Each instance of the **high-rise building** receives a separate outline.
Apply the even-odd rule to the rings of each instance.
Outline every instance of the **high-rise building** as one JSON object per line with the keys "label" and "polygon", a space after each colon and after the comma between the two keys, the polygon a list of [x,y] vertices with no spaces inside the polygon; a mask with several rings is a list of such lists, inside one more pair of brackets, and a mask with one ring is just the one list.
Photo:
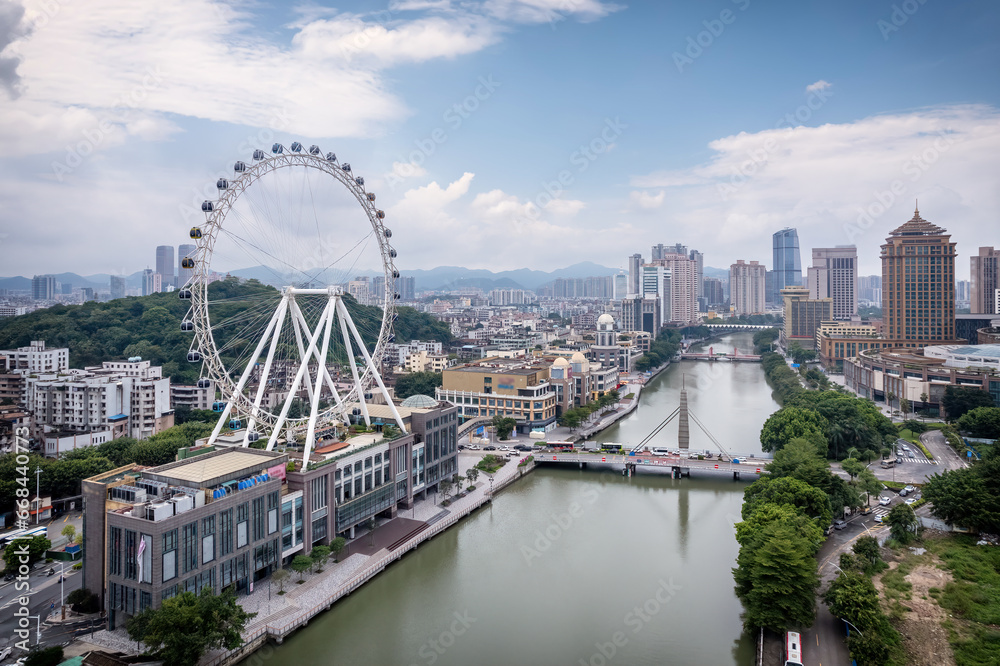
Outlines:
{"label": "high-rise building", "polygon": [[52,275],[34,275],[32,281],[32,298],[35,300],[53,300],[56,294],[56,278]]}
{"label": "high-rise building", "polygon": [[622,301],[622,331],[645,331],[655,338],[661,328],[660,299],[654,296],[647,298],[640,295],[630,295]]}
{"label": "high-rise building", "polygon": [[802,277],[799,241],[796,229],[792,228],[785,228],[773,234],[773,254],[774,288],[773,303],[782,303],[780,291],[788,286],[798,286],[802,284]]}
{"label": "high-rise building", "polygon": [[704,278],[703,285],[704,296],[709,306],[717,306],[725,303],[725,296],[722,281],[718,278],[708,277]]}
{"label": "high-rise building", "polygon": [[115,299],[124,298],[127,293],[127,282],[125,276],[118,276],[112,275],[109,280],[110,294],[111,300]]}
{"label": "high-rise building", "polygon": [[645,264],[642,269],[641,295],[645,298],[655,298],[660,302],[659,309],[660,319],[658,327],[671,321],[672,305],[672,278],[670,269],[658,264]]}
{"label": "high-rise building", "polygon": [[859,276],[858,281],[858,297],[859,301],[865,301],[871,303],[881,304],[881,295],[882,279],[880,275],[872,275],[870,276]]}
{"label": "high-rise building", "polygon": [[185,258],[194,258],[197,250],[197,246],[190,244],[183,244],[178,246],[178,262],[176,287],[180,288],[190,281],[194,273],[194,269],[183,268],[182,263]]}
{"label": "high-rise building", "polygon": [[829,297],[811,298],[810,288],[791,286],[782,290],[784,305],[784,337],[787,342],[797,341],[805,348],[815,348],[816,333],[822,322],[832,320],[835,301]]}
{"label": "high-rise building", "polygon": [[620,273],[613,276],[614,284],[614,299],[619,300],[623,299],[628,295],[629,275],[625,273]]}
{"label": "high-rise building", "polygon": [[732,309],[737,315],[750,314],[763,314],[765,310],[765,298],[766,270],[764,266],[755,261],[746,262],[743,260],[739,260],[730,266],[730,300]]}
{"label": "high-rise building", "polygon": [[955,339],[955,244],[945,230],[921,218],[917,209],[912,219],[891,232],[881,248],[883,297],[882,304],[885,338],[903,341],[915,341],[920,346]]}
{"label": "high-rise building", "polygon": [[992,247],[980,247],[978,254],[971,257],[970,312],[974,314],[1000,314],[996,308],[997,291],[1000,287],[1000,252]]}
{"label": "high-rise building", "polygon": [[696,321],[698,312],[697,279],[697,262],[689,257],[687,253],[677,253],[670,251],[678,246],[668,246],[668,251],[660,255],[661,258],[652,261],[650,265],[661,266],[668,270],[669,282],[669,301],[663,300],[663,314],[665,322],[684,323],[690,323]]}
{"label": "high-rise building", "polygon": [[347,292],[361,305],[368,305],[372,304],[373,299],[377,299],[380,304],[382,294],[381,290],[377,291],[378,296],[373,296],[368,277],[364,276],[359,276],[348,282]]}
{"label": "high-rise building", "polygon": [[142,277],[142,288],[141,295],[146,296],[152,294],[162,292],[162,276],[151,269],[148,268],[143,270]]}
{"label": "high-rise building", "polygon": [[695,262],[696,278],[696,291],[695,293],[696,297],[701,297],[705,296],[703,283],[704,279],[704,254],[696,250],[691,250],[688,257]]}
{"label": "high-rise building", "polygon": [[810,300],[829,298],[833,300],[832,318],[836,320],[847,321],[857,314],[857,250],[854,245],[829,248],[812,248],[812,266],[808,268],[807,279]]}
{"label": "high-rise building", "polygon": [[168,286],[174,285],[174,247],[170,245],[162,245],[156,247],[156,255],[155,272],[161,276],[161,287],[165,289]]}
{"label": "high-rise building", "polygon": [[630,256],[628,260],[629,277],[628,292],[629,295],[638,295],[642,293],[641,288],[641,275],[643,263],[642,255],[637,253]]}

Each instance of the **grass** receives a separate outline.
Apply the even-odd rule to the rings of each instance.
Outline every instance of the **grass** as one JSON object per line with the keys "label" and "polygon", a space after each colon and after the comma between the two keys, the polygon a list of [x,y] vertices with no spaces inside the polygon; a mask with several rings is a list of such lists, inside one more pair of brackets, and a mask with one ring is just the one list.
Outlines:
{"label": "grass", "polygon": [[899,437],[919,447],[924,454],[929,460],[934,460],[933,456],[926,447],[920,440],[918,435],[907,428],[903,428],[898,433]]}
{"label": "grass", "polygon": [[947,627],[958,666],[977,666],[997,663],[997,656],[1000,652],[1000,632],[994,626],[1000,624],[1000,548],[975,545],[976,537],[957,535],[942,539],[929,540],[924,544],[942,559],[954,578],[943,589],[931,588],[928,592],[959,621],[950,621]]}

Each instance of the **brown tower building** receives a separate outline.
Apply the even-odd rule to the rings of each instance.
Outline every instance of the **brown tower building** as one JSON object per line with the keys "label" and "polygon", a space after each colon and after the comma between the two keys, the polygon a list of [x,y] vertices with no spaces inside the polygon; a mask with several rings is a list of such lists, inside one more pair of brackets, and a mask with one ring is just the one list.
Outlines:
{"label": "brown tower building", "polygon": [[996,293],[1000,286],[1000,252],[992,247],[979,247],[979,254],[971,256],[971,292],[970,296],[971,314],[998,314]]}
{"label": "brown tower building", "polygon": [[882,298],[885,338],[901,341],[901,346],[910,346],[911,340],[920,346],[951,341],[955,338],[955,268],[956,246],[944,229],[922,219],[917,209],[912,219],[891,232],[881,248],[883,289]]}

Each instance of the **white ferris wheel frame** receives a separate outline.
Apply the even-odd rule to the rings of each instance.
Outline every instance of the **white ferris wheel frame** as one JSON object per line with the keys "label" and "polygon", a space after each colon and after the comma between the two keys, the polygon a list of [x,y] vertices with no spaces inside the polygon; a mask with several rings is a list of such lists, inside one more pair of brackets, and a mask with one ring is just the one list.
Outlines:
{"label": "white ferris wheel frame", "polygon": [[[213,444],[230,418],[247,420],[242,446],[250,446],[252,433],[268,435],[266,450],[272,450],[288,418],[288,412],[302,384],[306,387],[310,405],[307,420],[294,423],[295,427],[307,426],[303,463],[305,469],[315,442],[316,427],[320,420],[349,422],[349,412],[363,418],[367,426],[371,425],[365,392],[376,384],[401,431],[405,433],[405,426],[384,384],[375,360],[381,361],[392,334],[392,326],[395,316],[395,251],[388,242],[391,232],[383,225],[384,213],[376,208],[373,193],[365,192],[363,179],[353,175],[347,163],[341,164],[331,152],[324,157],[315,145],[305,153],[296,142],[290,153],[277,143],[269,156],[262,150],[255,151],[252,163],[236,162],[234,179],[219,179],[219,200],[202,204],[207,218],[196,241],[193,274],[185,288],[190,290],[191,305],[189,320],[193,323],[194,337],[192,348],[200,353],[204,371],[220,390],[225,406],[207,443]],[[383,267],[382,321],[374,352],[370,355],[343,301],[344,291],[338,286],[319,288],[284,287],[280,300],[241,376],[236,379],[222,361],[213,337],[208,295],[214,247],[227,215],[241,196],[261,178],[280,169],[293,167],[314,168],[331,176],[348,190],[362,206],[378,241]],[[275,415],[261,406],[275,351],[286,317],[294,332],[300,359],[298,370],[279,414]],[[340,321],[339,334],[348,354],[353,384],[344,396],[338,392],[326,364],[331,336],[336,335],[334,318]],[[324,296],[328,299],[314,328],[310,327],[296,302],[296,296]],[[242,391],[266,347],[267,355],[254,399]],[[331,392],[335,404],[323,410],[319,409],[319,398],[324,387]],[[362,374],[354,362],[356,348],[365,360]],[[315,381],[307,370],[315,363]]]}

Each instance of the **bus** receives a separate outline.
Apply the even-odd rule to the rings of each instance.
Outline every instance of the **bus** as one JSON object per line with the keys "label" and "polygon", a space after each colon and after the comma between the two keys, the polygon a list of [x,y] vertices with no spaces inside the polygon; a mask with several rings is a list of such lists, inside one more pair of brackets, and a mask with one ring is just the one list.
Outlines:
{"label": "bus", "polygon": [[35,527],[22,530],[17,530],[9,532],[0,536],[0,548],[4,548],[14,540],[22,538],[29,539],[37,535],[45,536],[47,533],[47,526],[37,526]]}
{"label": "bus", "polygon": [[796,632],[787,632],[785,640],[785,666],[803,666],[801,640],[800,634]]}
{"label": "bus", "polygon": [[546,443],[546,448],[551,450],[566,451],[571,451],[574,449],[574,445],[572,442],[560,441],[551,441]]}

